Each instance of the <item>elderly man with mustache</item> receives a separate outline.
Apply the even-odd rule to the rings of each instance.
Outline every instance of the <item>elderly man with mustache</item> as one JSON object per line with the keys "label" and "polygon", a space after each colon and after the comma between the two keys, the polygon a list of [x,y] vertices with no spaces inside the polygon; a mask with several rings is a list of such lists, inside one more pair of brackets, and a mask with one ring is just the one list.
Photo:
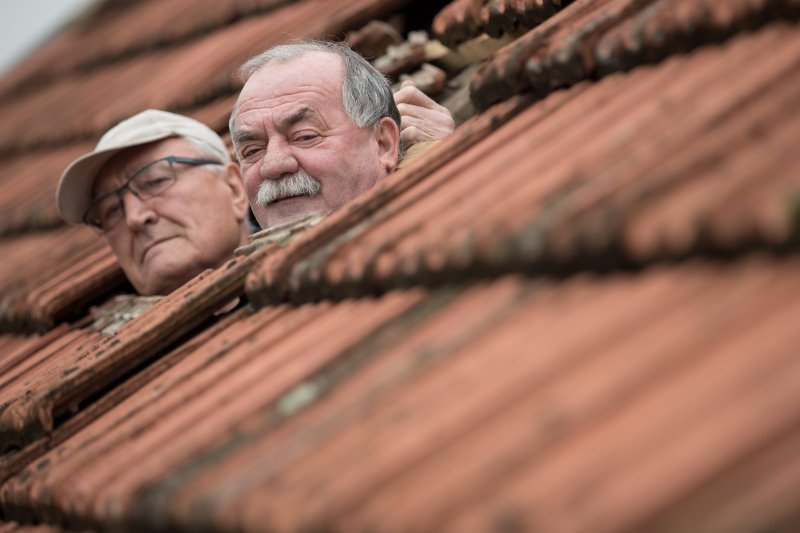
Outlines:
{"label": "elderly man with mustache", "polygon": [[266,227],[291,221],[316,211],[338,209],[395,170],[402,153],[401,129],[420,126],[420,117],[408,115],[402,119],[387,80],[365,60],[342,43],[306,42],[275,47],[251,59],[242,66],[241,73],[245,83],[234,108],[229,126],[250,205],[260,225]]}

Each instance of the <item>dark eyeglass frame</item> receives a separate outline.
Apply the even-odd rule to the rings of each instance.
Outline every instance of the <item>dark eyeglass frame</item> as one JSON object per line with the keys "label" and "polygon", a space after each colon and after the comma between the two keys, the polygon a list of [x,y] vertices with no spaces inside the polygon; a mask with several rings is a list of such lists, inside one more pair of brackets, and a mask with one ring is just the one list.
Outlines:
{"label": "dark eyeglass frame", "polygon": [[[133,172],[123,185],[114,190],[104,194],[94,200],[83,216],[84,223],[98,230],[102,233],[106,233],[112,228],[116,226],[118,222],[124,218],[124,203],[122,200],[122,196],[125,190],[128,190],[138,198],[142,200],[156,197],[161,195],[174,185],[178,177],[173,165],[177,163],[190,166],[215,165],[224,165],[225,163],[216,160],[195,158],[178,156],[168,156],[153,161],[145,165]],[[173,178],[172,183],[156,194],[145,196],[143,197],[141,192],[131,188],[130,184],[134,180],[149,168],[166,160],[169,164]],[[105,229],[99,221],[90,217],[90,213],[103,201],[107,198],[113,195],[117,196],[122,212],[122,216]]]}

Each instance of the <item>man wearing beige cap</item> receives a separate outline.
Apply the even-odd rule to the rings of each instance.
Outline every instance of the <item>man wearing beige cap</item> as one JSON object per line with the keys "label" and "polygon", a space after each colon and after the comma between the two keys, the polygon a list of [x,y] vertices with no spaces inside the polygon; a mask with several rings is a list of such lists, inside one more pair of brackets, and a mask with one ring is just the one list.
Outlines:
{"label": "man wearing beige cap", "polygon": [[94,151],[79,158],[66,169],[60,180],[56,197],[59,213],[67,222],[89,224],[104,235],[127,277],[141,295],[167,294],[204,270],[220,266],[247,237],[247,202],[237,165],[231,161],[225,144],[215,132],[193,119],[158,110],[147,110],[122,122],[103,135]]}

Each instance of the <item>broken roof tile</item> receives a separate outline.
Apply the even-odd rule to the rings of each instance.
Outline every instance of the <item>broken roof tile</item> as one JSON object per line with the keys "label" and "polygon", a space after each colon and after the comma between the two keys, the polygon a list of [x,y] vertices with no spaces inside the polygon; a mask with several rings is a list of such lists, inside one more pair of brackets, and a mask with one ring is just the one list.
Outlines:
{"label": "broken roof tile", "polygon": [[[565,520],[610,531],[643,528],[688,509],[677,495],[709,490],[716,507],[697,517],[701,524],[711,522],[726,505],[718,477],[741,475],[756,465],[760,481],[781,473],[786,483],[800,484],[800,473],[761,457],[788,448],[782,439],[800,418],[797,397],[800,372],[792,347],[800,340],[792,324],[800,308],[797,261],[760,258],[732,264],[695,264],[657,267],[635,275],[587,276],[547,283],[511,277],[467,286],[390,293],[380,298],[266,308],[231,323],[132,396],[12,478],[0,489],[0,501],[7,516],[22,516],[46,500],[51,521],[91,526],[113,523],[136,529],[197,528],[256,530],[267,521],[279,531],[313,526],[340,529],[373,529],[388,520],[402,528],[426,530],[462,529],[471,524],[484,530],[506,506],[527,529],[533,511],[549,526]],[[780,517],[795,505],[794,499],[776,499],[744,523]],[[580,509],[558,503],[585,497]]]}
{"label": "broken roof tile", "polygon": [[[800,105],[800,80],[797,69],[800,34],[791,27],[778,25],[753,35],[744,36],[729,45],[675,58],[657,67],[611,76],[595,84],[583,84],[539,102],[469,146],[460,130],[421,159],[371,192],[346,215],[331,216],[326,229],[346,220],[356,220],[363,206],[370,205],[375,214],[352,227],[346,234],[311,232],[284,251],[267,259],[248,279],[248,295],[258,306],[290,299],[302,301],[360,295],[401,286],[436,283],[509,271],[555,275],[586,269],[626,268],[695,255],[743,253],[755,246],[777,250],[796,246],[798,185],[796,179],[800,161],[792,147],[800,131],[792,111]],[[500,122],[492,110],[462,127]],[[741,77],[740,64],[753,64],[748,76]],[[415,169],[427,178],[415,181]]]}
{"label": "broken roof tile", "polygon": [[[9,399],[23,396],[30,385],[53,368],[57,368],[60,362],[67,358],[68,354],[78,351],[99,340],[101,336],[97,333],[65,325],[61,325],[40,337],[32,337],[28,343],[7,356],[2,365],[2,380],[0,380],[0,417],[10,422],[0,428],[0,440],[3,454],[7,452],[9,447],[20,445],[24,441],[19,436],[19,432],[25,429],[17,423],[21,420]],[[52,426],[53,420],[49,413],[40,413],[46,424]],[[6,468],[1,468],[0,477],[4,477],[10,473]],[[6,459],[4,455],[0,466],[5,467]]]}

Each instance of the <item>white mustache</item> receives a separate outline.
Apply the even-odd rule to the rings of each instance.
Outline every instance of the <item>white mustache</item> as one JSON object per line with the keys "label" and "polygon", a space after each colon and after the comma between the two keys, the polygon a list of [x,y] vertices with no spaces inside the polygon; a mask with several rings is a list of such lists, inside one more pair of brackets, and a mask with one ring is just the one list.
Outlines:
{"label": "white mustache", "polygon": [[295,173],[277,180],[269,179],[265,179],[261,184],[257,192],[256,204],[262,207],[281,199],[300,195],[313,196],[317,195],[321,189],[321,183],[302,170]]}

